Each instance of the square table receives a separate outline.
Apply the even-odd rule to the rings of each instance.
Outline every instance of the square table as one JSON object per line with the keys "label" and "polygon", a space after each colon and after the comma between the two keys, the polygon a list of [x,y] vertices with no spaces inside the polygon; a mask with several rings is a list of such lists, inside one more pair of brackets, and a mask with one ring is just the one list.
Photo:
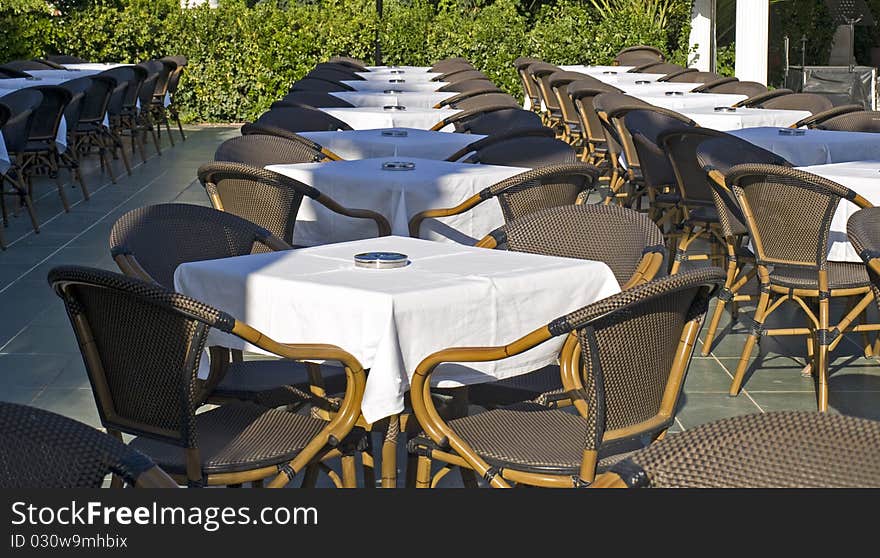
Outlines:
{"label": "square table", "polygon": [[[337,345],[352,354],[369,370],[362,406],[363,418],[370,423],[402,412],[410,378],[419,363],[430,354],[448,347],[505,345],[572,311],[619,292],[617,281],[606,263],[486,249],[400,237],[385,237],[303,249],[181,264],[175,272],[175,290],[229,313],[281,343],[325,343]],[[496,362],[442,364],[434,375],[437,387],[454,387],[512,377],[555,363],[566,336],[560,336],[520,355]],[[355,267],[353,255],[374,250],[406,253],[411,263],[404,268],[376,270]],[[208,344],[251,351],[260,351],[239,339],[212,329]]]}
{"label": "square table", "polygon": [[398,78],[405,79],[409,81],[428,82],[435,78],[442,76],[442,73],[434,72],[430,72],[419,70],[407,70],[399,69],[388,69],[364,72],[355,72],[355,74],[369,81],[385,81]]}
{"label": "square table", "polygon": [[333,92],[329,94],[358,107],[404,106],[410,108],[418,108],[431,109],[441,102],[457,95],[457,92],[407,92],[395,94],[385,94],[381,92],[357,91],[343,91],[339,92]]}
{"label": "square table", "polygon": [[[880,205],[880,159],[865,161],[857,161],[829,164],[797,167],[801,170],[818,175],[838,183],[858,193],[874,205]],[[859,210],[858,206],[842,198],[833,217],[828,242],[829,247],[828,256],[828,261],[862,263],[861,259],[849,242],[846,230],[847,221],[852,214]]]}
{"label": "square table", "polygon": [[648,94],[636,93],[629,93],[633,96],[656,106],[672,110],[679,111],[694,108],[713,108],[719,106],[729,107],[747,98],[745,95],[727,94],[699,93],[680,92],[672,90],[676,94],[668,95],[662,91]]}
{"label": "square table", "polygon": [[406,81],[406,78],[399,78],[391,77],[391,79],[403,79],[404,81],[400,83],[395,83],[389,80],[368,81],[366,80],[342,80],[341,83],[353,88],[356,91],[369,91],[381,93],[385,91],[416,92],[435,92],[449,83],[445,82]]}
{"label": "square table", "polygon": [[[351,160],[381,157],[410,157],[428,159],[444,160],[468,145],[488,136],[477,134],[465,134],[404,128],[338,131],[301,132],[300,135],[317,143],[335,153],[344,159]],[[402,136],[394,134],[407,134]]]}
{"label": "square table", "polygon": [[758,127],[734,131],[731,134],[783,157],[796,166],[819,165],[844,162],[872,160],[880,157],[880,134],[871,133],[809,129],[797,130],[802,135],[791,135],[792,130],[787,128],[765,127]]}
{"label": "square table", "polygon": [[703,127],[721,131],[737,130],[747,128],[772,126],[777,127],[787,127],[812,114],[808,111],[752,108],[738,108],[733,112],[716,112],[713,107],[694,107],[679,110],[680,113],[690,118]]}
{"label": "square table", "polygon": [[[368,209],[382,214],[391,224],[393,235],[408,236],[408,223],[412,216],[427,209],[453,207],[491,185],[530,169],[525,168],[448,162],[407,157],[386,157],[349,161],[271,165],[267,169],[311,185],[346,207]],[[354,219],[337,214],[305,198],[299,211],[294,231],[294,244],[308,246],[375,237],[377,233],[375,223],[364,219]],[[492,198],[461,214],[423,222],[420,236],[433,240],[452,241],[464,244],[473,244],[504,223],[499,202]],[[414,162],[415,169],[400,171],[383,169],[383,162],[402,161]]]}
{"label": "square table", "polygon": [[[337,118],[348,124],[355,130],[390,128],[402,127],[429,130],[446,118],[454,115],[462,111],[446,108],[441,109],[409,108],[402,110],[387,110],[381,107],[348,107],[344,108],[330,107],[325,107],[320,110]],[[441,129],[445,131],[454,131],[454,125],[448,125]]]}

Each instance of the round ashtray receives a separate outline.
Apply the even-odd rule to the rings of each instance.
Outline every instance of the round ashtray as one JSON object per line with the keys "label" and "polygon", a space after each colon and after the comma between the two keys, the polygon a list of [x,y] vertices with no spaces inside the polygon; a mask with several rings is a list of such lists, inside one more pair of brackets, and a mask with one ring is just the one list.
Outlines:
{"label": "round ashtray", "polygon": [[637,85],[645,85],[650,83],[650,81],[648,80],[636,80],[634,83]]}
{"label": "round ashtray", "polygon": [[401,105],[386,105],[382,108],[387,111],[401,111],[406,110],[406,107]]}
{"label": "round ashtray", "polygon": [[617,75],[618,72],[616,71],[603,71],[602,73],[605,75]]}
{"label": "round ashtray", "polygon": [[779,129],[778,132],[779,135],[788,136],[802,136],[806,134],[806,130],[798,129],[785,128],[783,129]]}
{"label": "round ashtray", "polygon": [[403,93],[403,91],[390,89],[388,90],[384,90],[384,94],[399,94]]}
{"label": "round ashtray", "polygon": [[383,130],[381,133],[382,136],[391,137],[407,137],[408,133],[406,130]]}
{"label": "round ashtray", "polygon": [[397,161],[390,161],[382,163],[382,169],[385,170],[400,171],[415,170],[415,163],[411,162]]}
{"label": "round ashtray", "polygon": [[727,112],[729,113],[736,112],[737,109],[734,107],[727,107],[721,106],[723,107],[714,107],[714,111],[719,112]]}
{"label": "round ashtray", "polygon": [[667,96],[683,96],[684,94],[684,92],[678,91],[666,91],[665,94]]}
{"label": "round ashtray", "polygon": [[406,81],[403,79],[391,79],[390,78],[389,83],[403,83]]}
{"label": "round ashtray", "polygon": [[367,252],[354,255],[354,261],[356,267],[375,269],[391,269],[404,267],[409,264],[408,255],[394,252]]}

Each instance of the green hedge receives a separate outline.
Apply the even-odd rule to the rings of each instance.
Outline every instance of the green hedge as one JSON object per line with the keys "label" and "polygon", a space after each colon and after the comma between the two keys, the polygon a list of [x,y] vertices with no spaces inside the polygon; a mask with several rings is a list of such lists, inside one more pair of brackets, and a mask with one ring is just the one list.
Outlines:
{"label": "green hedge", "polygon": [[[95,61],[133,62],[169,54],[183,54],[190,60],[178,97],[184,120],[212,122],[253,120],[314,65],[334,54],[345,54],[373,61],[375,33],[380,32],[384,63],[423,65],[450,56],[465,56],[513,95],[521,92],[512,62],[517,56],[531,55],[556,63],[608,63],[617,51],[630,44],[643,43],[659,46],[672,60],[685,61],[691,0],[666,0],[670,5],[669,23],[663,28],[638,10],[639,0],[617,0],[617,17],[602,18],[589,3],[564,0],[541,6],[534,15],[525,9],[526,0],[385,0],[385,20],[377,21],[374,0],[264,0],[251,7],[243,0],[220,0],[220,8],[180,9],[178,0],[94,0],[55,17],[33,0],[0,0],[0,61],[56,53],[74,54]],[[24,1],[30,6],[13,11],[9,5]]]}

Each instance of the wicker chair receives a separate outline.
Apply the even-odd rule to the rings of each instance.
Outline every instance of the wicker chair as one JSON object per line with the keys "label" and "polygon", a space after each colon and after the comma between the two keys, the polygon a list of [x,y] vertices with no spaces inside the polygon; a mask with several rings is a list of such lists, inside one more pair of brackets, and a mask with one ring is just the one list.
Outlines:
{"label": "wicker chair", "polygon": [[364,61],[355,58],[344,56],[333,56],[327,62],[348,66],[356,71],[368,71]]}
{"label": "wicker chair", "polygon": [[319,152],[323,160],[335,161],[336,160],[343,160],[342,158],[328,149],[296,133],[280,128],[272,126],[265,126],[254,123],[249,123],[242,126],[241,131],[242,135],[260,135],[273,136],[302,144],[309,150]]}
{"label": "wicker chair", "polygon": [[529,66],[527,70],[536,84],[540,97],[539,101],[545,121],[545,125],[554,129],[562,127],[562,114],[556,98],[550,86],[549,79],[552,74],[562,71],[559,67],[552,64],[544,63],[535,63]]}
{"label": "wicker chair", "polygon": [[548,79],[550,89],[556,103],[560,109],[562,129],[561,139],[569,143],[579,151],[583,149],[584,144],[582,131],[577,111],[572,100],[567,91],[568,84],[590,78],[591,77],[577,72],[559,71],[550,75]]}
{"label": "wicker chair", "polygon": [[[505,142],[511,138],[532,137],[555,138],[555,132],[548,128],[542,126],[538,127],[511,128],[485,137],[463,147],[444,160],[451,162],[457,161],[466,155],[473,152],[477,152],[496,143]],[[533,116],[533,113],[526,113]]]}
{"label": "wicker chair", "polygon": [[339,160],[339,157],[331,158],[332,153],[315,143],[301,136],[296,136],[298,140],[267,134],[251,133],[224,141],[216,150],[214,160],[220,161],[240,163],[256,167],[264,167],[277,164],[288,164],[318,162],[329,160]]}
{"label": "wicker chair", "polygon": [[880,305],[880,299],[878,295],[880,287],[880,208],[866,208],[858,211],[847,220],[847,237],[855,250],[866,265],[868,275],[871,281],[875,295],[875,300]]}
{"label": "wicker chair", "polygon": [[180,55],[174,55],[161,58],[162,63],[169,61],[175,65],[173,70],[168,79],[168,83],[166,89],[170,103],[166,108],[168,119],[173,119],[176,123],[182,140],[186,141],[186,136],[182,127],[175,97],[177,91],[184,71],[188,63],[187,57]]}
{"label": "wicker chair", "polygon": [[71,488],[100,488],[106,476],[113,474],[119,486],[124,483],[136,488],[177,488],[177,484],[149,458],[113,437],[82,423],[59,414],[29,406],[0,401],[0,472],[0,489]]}
{"label": "wicker chair", "polygon": [[660,62],[664,61],[664,56],[660,50],[652,46],[644,45],[638,45],[625,48],[614,57],[614,65],[627,66],[634,65],[638,62],[644,62],[648,60],[652,60]]}
{"label": "wicker chair", "polygon": [[829,98],[823,95],[807,93],[795,93],[772,98],[754,105],[759,108],[773,109],[801,110],[810,112],[812,116],[806,117],[791,125],[792,128],[809,127],[811,128],[828,119],[841,115],[864,110],[862,106],[853,104],[838,106],[834,106]]}
{"label": "wicker chair", "polygon": [[409,221],[410,237],[419,238],[423,220],[461,214],[490,199],[497,198],[506,224],[527,215],[548,208],[575,204],[593,187],[597,174],[595,167],[579,162],[547,166],[524,172],[490,186],[452,208],[432,209],[415,214]]}
{"label": "wicker chair", "polygon": [[[174,290],[173,272],[182,263],[239,256],[248,254],[291,249],[291,246],[255,224],[229,213],[206,207],[187,204],[163,204],[138,208],[126,213],[115,222],[110,233],[110,250],[117,265],[124,274]],[[337,393],[344,390],[344,377],[339,373],[323,378],[318,373],[319,367],[284,361],[243,361],[240,351],[229,351],[221,347],[211,347],[212,382],[205,388],[210,402],[245,400],[269,407],[299,406],[311,401],[305,393],[318,388],[320,392]],[[313,389],[309,384],[312,377],[318,382]]]}
{"label": "wicker chair", "polygon": [[762,92],[739,102],[733,105],[735,107],[757,107],[766,101],[776,98],[793,94],[793,91],[783,88],[779,88],[770,91]]}
{"label": "wicker chair", "polygon": [[342,84],[343,81],[362,81],[365,79],[353,72],[347,72],[329,68],[319,68],[311,71],[305,75],[305,79],[317,79],[330,82]]}
{"label": "wicker chair", "polygon": [[295,91],[289,93],[282,98],[271,105],[270,110],[278,108],[289,107],[323,108],[330,107],[351,108],[355,105],[325,92],[315,91]]}
{"label": "wicker chair", "polygon": [[[79,159],[88,154],[96,147],[101,164],[101,168],[107,172],[112,182],[116,184],[116,177],[111,164],[112,157],[116,157],[116,150],[125,151],[121,138],[104,123],[111,101],[120,102],[125,95],[127,84],[120,84],[113,76],[102,73],[90,76],[93,85],[86,91],[81,107],[79,120],[75,126],[68,126],[68,133],[71,140],[71,148],[77,150]],[[125,155],[123,159],[127,172],[131,172],[130,163]],[[143,113],[149,110],[142,108]]]}
{"label": "wicker chair", "polygon": [[[684,83],[705,84],[719,81],[721,77],[712,72],[696,71],[679,71],[672,75],[665,76],[657,81],[661,81],[673,83]],[[722,78],[728,81],[736,78]]]}
{"label": "wicker chair", "polygon": [[521,57],[514,60],[514,66],[517,72],[522,88],[525,100],[529,101],[529,109],[535,112],[540,112],[540,93],[537,89],[537,85],[531,77],[528,68],[531,64],[540,63],[544,63],[542,60],[530,57]]}
{"label": "wicker chair", "polygon": [[652,62],[647,62],[630,70],[630,73],[646,73],[661,74],[668,75],[689,69],[682,66],[675,64],[659,61],[650,61]]}
{"label": "wicker chair", "polygon": [[313,187],[271,171],[237,163],[215,162],[202,165],[198,171],[199,180],[205,188],[213,206],[217,209],[235,214],[263,227],[289,244],[293,244],[295,221],[303,196],[308,197],[332,211],[348,217],[373,220],[377,226],[378,236],[388,236],[392,230],[388,222],[382,215],[369,210],[345,208]]}
{"label": "wicker chair", "polygon": [[46,57],[47,60],[55,63],[63,65],[70,64],[79,64],[88,63],[89,61],[75,56],[67,55],[51,55]]}
{"label": "wicker chair", "polygon": [[766,86],[757,82],[733,80],[729,80],[724,78],[715,81],[702,84],[692,90],[694,92],[746,95],[748,97],[753,97],[767,92]]}
{"label": "wicker chair", "polygon": [[283,107],[270,110],[263,114],[256,120],[255,124],[280,128],[294,132],[352,130],[351,126],[327,113],[317,109],[301,107]]}
{"label": "wicker chair", "polygon": [[795,411],[785,411],[740,416],[718,420],[666,438],[612,466],[609,472],[597,479],[592,487],[703,488],[853,488],[880,487],[880,423],[855,417]]}
{"label": "wicker chair", "polygon": [[[455,96],[446,99],[436,104],[433,108],[453,107],[458,103],[464,100],[487,94],[498,94],[504,92],[491,82],[486,80],[466,80],[461,82],[456,82],[454,85],[458,86],[457,93]],[[517,102],[517,108],[520,106]]]}
{"label": "wicker chair", "polygon": [[827,119],[817,124],[814,128],[825,130],[829,130],[859,132],[880,133],[880,111],[866,111],[862,110],[844,114]]}
{"label": "wicker chair", "polygon": [[500,134],[513,130],[534,129],[544,129],[541,118],[536,113],[520,109],[504,109],[482,114],[461,122],[456,127],[458,132],[487,135]]}
{"label": "wicker chair", "polygon": [[[114,68],[104,73],[117,80],[117,88],[122,84],[126,84],[122,95],[112,95],[107,108],[111,131],[121,139],[129,137],[132,156],[138,151],[143,162],[147,160],[144,136],[147,131],[139,119],[139,101],[142,96],[146,99],[152,90],[154,82],[147,82],[148,72],[143,66],[134,65]],[[158,151],[158,136],[153,143]]]}
{"label": "wicker chair", "polygon": [[[298,472],[318,466],[319,461],[343,453],[343,460],[354,460],[354,454],[345,450],[353,436],[364,388],[364,370],[357,360],[340,348],[330,345],[295,345],[279,343],[229,315],[187,297],[148,282],[97,269],[67,266],[51,269],[48,280],[58,295],[63,299],[81,347],[102,423],[112,435],[127,433],[136,436],[129,446],[147,455],[179,482],[194,486],[238,484],[272,479],[268,487],[284,487]],[[296,361],[311,359],[337,361],[345,367],[347,382],[346,396],[331,421],[273,409],[246,402],[233,402],[196,414],[204,398],[204,387],[197,376],[201,354],[211,328],[236,336],[274,355]],[[353,466],[343,465],[344,486],[354,486]]]}
{"label": "wicker chair", "polygon": [[450,106],[450,108],[467,111],[482,110],[487,108],[496,109],[496,107],[505,108],[521,109],[519,103],[511,96],[505,93],[492,92],[463,99]]}
{"label": "wicker chair", "polygon": [[472,68],[473,67],[470,61],[463,57],[450,57],[436,62],[431,66],[430,71],[436,73],[443,73],[454,67],[468,66]]}
{"label": "wicker chair", "polygon": [[[828,405],[828,358],[847,331],[870,331],[880,329],[880,324],[854,325],[873,296],[866,271],[863,265],[827,261],[828,239],[833,214],[842,198],[862,207],[870,207],[870,203],[854,192],[830,180],[790,167],[761,164],[738,164],[721,175],[713,163],[730,155],[717,150],[729,146],[724,141],[712,140],[701,143],[697,150],[698,159],[713,181],[713,189],[727,189],[739,205],[753,246],[760,292],[751,330],[744,346],[730,390],[730,396],[738,395],[748,369],[750,356],[760,336],[807,335],[808,368],[816,376],[818,409],[825,412]],[[786,301],[796,302],[806,315],[808,327],[779,329],[764,328],[765,320]],[[845,315],[836,325],[829,322],[830,303],[832,298],[843,298],[851,305]],[[806,303],[807,298],[818,299],[818,312]]]}
{"label": "wicker chair", "polygon": [[472,69],[458,69],[432,79],[432,81],[439,82],[456,83],[473,80],[489,80],[488,76],[484,73],[480,71]]}
{"label": "wicker chair", "polygon": [[[8,151],[14,153],[25,149],[34,117],[34,113],[42,102],[42,93],[32,88],[25,88],[0,97],[0,102],[7,113],[7,117],[0,129]],[[0,208],[2,208],[3,226],[8,226],[8,212],[6,202],[6,196],[12,196],[17,197],[21,206],[26,207],[35,233],[39,231],[39,224],[34,211],[33,202],[27,186],[23,180],[17,160],[13,160],[11,166],[0,174]],[[11,191],[5,190],[6,183],[12,187]]]}
{"label": "wicker chair", "polygon": [[485,79],[473,79],[469,80],[465,80],[449,83],[441,87],[436,91],[441,92],[453,92],[458,93],[467,92],[476,88],[487,88],[494,87],[500,91],[501,91],[491,80]]}
{"label": "wicker chair", "polygon": [[[483,102],[477,98],[467,99],[462,102],[475,107],[467,110],[463,110],[445,118],[433,126],[430,131],[440,131],[447,126],[452,125],[457,133],[465,130],[469,120],[474,119],[493,112],[499,111],[522,110],[517,106],[512,106],[508,100]],[[469,101],[475,101],[470,104]]]}
{"label": "wicker chair", "polygon": [[573,163],[577,161],[576,153],[571,146],[560,140],[545,136],[542,132],[537,134],[515,135],[502,141],[494,142],[480,149],[462,161],[468,163],[478,163],[494,165],[521,167],[535,169]]}
{"label": "wicker chair", "polygon": [[[417,368],[410,384],[414,412],[425,433],[409,442],[409,451],[417,458],[416,487],[431,487],[431,465],[433,460],[473,470],[492,487],[509,487],[511,483],[552,487],[581,487],[589,485],[597,474],[631,451],[641,448],[664,434],[674,419],[674,413],[698,331],[712,293],[723,280],[721,269],[705,268],[643,284],[570,313],[502,347],[446,349],[426,357]],[[577,364],[568,367],[571,376],[578,376],[583,389],[574,388],[578,384],[563,373],[563,383],[579,414],[532,404],[515,405],[444,422],[439,417],[430,398],[430,377],[435,368],[443,362],[491,361],[517,355],[553,337],[576,334],[583,352]]]}
{"label": "wicker chair", "polygon": [[289,92],[302,91],[316,91],[327,92],[354,91],[354,88],[350,86],[336,82],[328,81],[322,79],[310,78],[304,78],[294,83]]}
{"label": "wicker chair", "polygon": [[[608,152],[607,137],[600,119],[595,109],[593,102],[596,96],[607,92],[622,93],[618,88],[603,83],[598,80],[592,78],[572,82],[567,87],[567,93],[575,107],[586,145],[581,154],[581,160],[605,168],[609,163],[607,158]],[[618,145],[617,150],[621,150]]]}

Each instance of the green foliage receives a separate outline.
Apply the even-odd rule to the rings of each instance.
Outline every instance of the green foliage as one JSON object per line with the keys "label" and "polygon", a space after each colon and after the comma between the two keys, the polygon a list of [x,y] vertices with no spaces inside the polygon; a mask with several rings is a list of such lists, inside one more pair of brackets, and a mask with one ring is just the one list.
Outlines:
{"label": "green foliage", "polygon": [[735,70],[735,43],[730,43],[717,49],[716,54],[716,73],[723,76],[734,76]]}
{"label": "green foliage", "polygon": [[[345,54],[373,62],[376,33],[381,37],[383,63],[423,65],[452,56],[465,56],[506,90],[519,96],[519,83],[511,62],[519,56],[534,55],[555,63],[608,63],[620,49],[638,43],[655,45],[675,60],[685,60],[691,0],[651,0],[666,5],[663,26],[639,4],[645,0],[614,0],[622,10],[606,18],[588,2],[575,0],[538,1],[520,0],[385,0],[383,21],[377,19],[374,0],[221,0],[218,8],[181,9],[179,0],[59,0],[62,16],[51,17],[42,0],[0,0],[0,60],[35,57],[56,53],[72,54],[96,61],[134,62],[170,54],[182,54],[190,60],[177,98],[186,121],[241,121],[254,119],[313,66],[335,54]],[[10,6],[20,1],[32,6],[25,11]]]}

